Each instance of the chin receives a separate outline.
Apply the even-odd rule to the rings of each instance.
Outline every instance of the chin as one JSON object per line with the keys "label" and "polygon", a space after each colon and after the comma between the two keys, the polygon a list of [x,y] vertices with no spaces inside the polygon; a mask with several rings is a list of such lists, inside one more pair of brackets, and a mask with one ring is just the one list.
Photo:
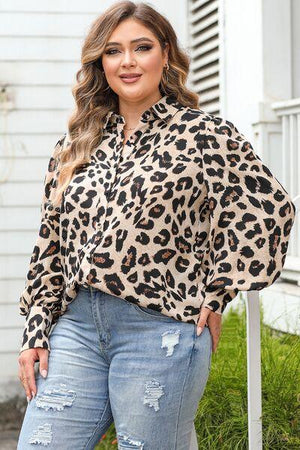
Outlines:
{"label": "chin", "polygon": [[136,99],[138,100],[147,96],[147,95],[143,89],[139,88],[138,90],[133,89],[123,90],[121,94],[120,94],[124,99],[128,99],[128,100],[132,99]]}

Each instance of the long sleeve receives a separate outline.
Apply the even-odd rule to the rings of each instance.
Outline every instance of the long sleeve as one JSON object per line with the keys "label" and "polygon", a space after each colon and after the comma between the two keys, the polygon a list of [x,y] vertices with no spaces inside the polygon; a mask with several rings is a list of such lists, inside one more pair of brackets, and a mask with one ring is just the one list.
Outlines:
{"label": "long sleeve", "polygon": [[204,272],[204,300],[202,305],[221,315],[227,304],[241,291],[260,290],[272,284],[280,275],[283,268],[288,248],[289,237],[295,218],[296,208],[286,190],[263,163],[259,156],[254,153],[251,143],[237,129],[233,123],[220,117],[215,116],[207,125],[206,135],[202,143],[203,176],[207,192],[207,203],[209,222],[206,244],[201,265]]}
{"label": "long sleeve", "polygon": [[61,261],[59,232],[60,214],[60,208],[54,208],[50,200],[50,196],[56,185],[57,170],[56,172],[57,161],[54,154],[61,149],[66,135],[65,133],[55,146],[49,161],[47,171],[44,180],[44,187],[41,206],[41,218],[38,235],[35,244],[30,261],[24,289],[20,297],[19,304],[19,311],[21,315],[26,315],[26,319],[20,353],[26,349],[40,347],[50,349],[48,337],[55,313],[59,311],[63,289],[63,273]]}

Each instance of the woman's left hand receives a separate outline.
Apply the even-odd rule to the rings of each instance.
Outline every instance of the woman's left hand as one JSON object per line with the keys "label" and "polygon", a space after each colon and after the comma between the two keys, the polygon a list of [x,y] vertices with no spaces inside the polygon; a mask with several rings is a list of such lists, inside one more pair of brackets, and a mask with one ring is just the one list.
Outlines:
{"label": "woman's left hand", "polygon": [[212,337],[212,350],[214,354],[216,351],[220,337],[221,332],[222,320],[222,315],[218,314],[214,312],[208,308],[203,307],[200,311],[200,315],[197,324],[197,334],[199,329],[202,333],[202,331],[206,324],[206,322],[208,326]]}

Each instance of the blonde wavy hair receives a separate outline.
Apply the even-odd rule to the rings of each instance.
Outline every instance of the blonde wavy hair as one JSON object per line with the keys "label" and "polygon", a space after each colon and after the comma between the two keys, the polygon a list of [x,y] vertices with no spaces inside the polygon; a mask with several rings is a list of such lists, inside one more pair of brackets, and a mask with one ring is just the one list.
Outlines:
{"label": "blonde wavy hair", "polygon": [[116,27],[124,20],[131,18],[139,21],[151,31],[157,38],[163,51],[167,42],[169,46],[168,61],[169,66],[168,75],[163,72],[159,88],[161,95],[174,95],[177,101],[191,108],[199,109],[199,97],[195,92],[188,90],[185,85],[189,71],[190,57],[179,47],[175,31],[167,19],[146,3],[142,2],[136,4],[131,1],[119,1],[110,7],[93,22],[83,44],[81,54],[81,67],[76,74],[76,83],[72,89],[72,93],[76,104],[74,111],[68,121],[68,131],[63,145],[56,147],[53,156],[56,162],[57,173],[56,188],[51,195],[51,203],[57,208],[60,204],[64,192],[71,180],[77,168],[89,162],[91,153],[101,142],[103,134],[103,123],[106,115],[113,110],[118,112],[118,95],[108,86],[102,65],[102,55],[109,37]]}

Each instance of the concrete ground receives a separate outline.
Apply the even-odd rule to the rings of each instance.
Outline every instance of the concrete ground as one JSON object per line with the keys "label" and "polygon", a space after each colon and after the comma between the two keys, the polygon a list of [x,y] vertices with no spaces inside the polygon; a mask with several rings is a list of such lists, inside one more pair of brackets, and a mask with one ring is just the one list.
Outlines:
{"label": "concrete ground", "polygon": [[19,433],[19,431],[15,430],[11,431],[2,431],[0,434],[0,449],[3,450],[16,450],[17,446],[17,442]]}

